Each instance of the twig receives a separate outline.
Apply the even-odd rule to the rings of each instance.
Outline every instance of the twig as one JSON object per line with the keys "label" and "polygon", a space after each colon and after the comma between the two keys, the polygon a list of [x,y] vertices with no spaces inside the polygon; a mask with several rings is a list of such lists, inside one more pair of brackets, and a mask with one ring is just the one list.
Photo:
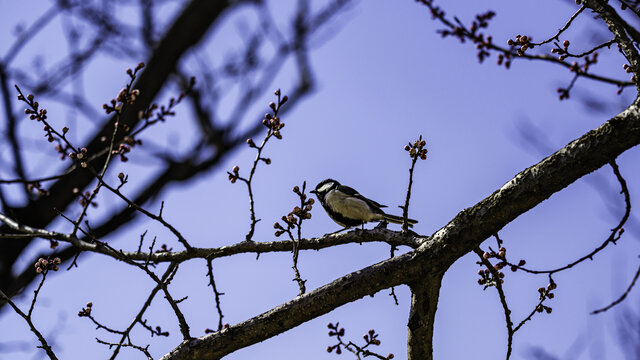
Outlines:
{"label": "twig", "polygon": [[272,136],[281,139],[280,131],[284,125],[280,120],[278,116],[280,109],[288,100],[288,96],[281,96],[281,91],[279,89],[274,92],[277,97],[277,104],[272,101],[269,105],[272,111],[273,115],[267,113],[262,122],[268,129],[266,136],[258,147],[250,137],[246,142],[249,146],[256,149],[257,153],[247,179],[238,175],[239,167],[235,166],[233,169],[233,173],[229,172],[229,180],[233,183],[237,180],[243,181],[246,185],[248,190],[250,207],[250,228],[245,238],[246,241],[252,241],[255,230],[255,225],[261,219],[256,219],[255,212],[255,204],[252,186],[252,182],[257,166],[260,161],[264,161],[267,165],[271,163],[270,159],[262,157],[262,152],[267,142]]}
{"label": "twig", "polygon": [[208,270],[207,274],[209,277],[209,285],[211,285],[213,290],[216,304],[216,308],[219,316],[218,325],[218,331],[222,330],[223,326],[223,322],[222,320],[224,316],[222,312],[221,307],[220,296],[224,295],[224,293],[218,292],[214,278],[212,266],[212,259],[207,259],[207,264]]}
{"label": "twig", "polygon": [[536,312],[541,312],[545,309],[547,313],[551,313],[551,308],[544,305],[543,304],[546,299],[553,297],[553,295],[549,292],[555,289],[555,284],[550,276],[551,283],[545,288],[540,288],[538,289],[540,296],[538,304],[534,308],[527,317],[526,317],[514,328],[513,333],[517,332],[524,324],[532,319]]}
{"label": "twig", "polygon": [[47,271],[43,271],[45,272],[42,272],[42,277],[40,282],[36,289],[35,291],[34,289],[34,295],[31,302],[30,307],[27,314],[28,317],[31,318],[38,295],[45,281],[46,277]]}
{"label": "twig", "polygon": [[551,275],[558,272],[568,269],[588,259],[592,261],[594,256],[610,244],[615,244],[621,237],[624,232],[623,226],[625,225],[630,215],[631,207],[630,194],[625,180],[622,176],[614,159],[609,164],[612,168],[615,175],[621,186],[621,190],[620,193],[623,194],[625,203],[625,211],[619,223],[611,231],[611,233],[606,240],[592,251],[578,259],[564,266],[549,270],[534,270],[526,268],[522,266],[506,262],[510,267],[518,269],[528,273],[537,274],[547,274]]}
{"label": "twig", "polygon": [[426,160],[427,156],[427,150],[428,149],[424,148],[427,142],[422,139],[422,135],[420,135],[418,140],[414,141],[414,143],[406,145],[404,149],[409,152],[409,154],[412,160],[411,162],[411,166],[409,170],[409,182],[406,195],[404,206],[400,206],[403,210],[403,216],[402,231],[407,232],[409,227],[408,218],[408,211],[411,194],[411,191],[413,183],[413,174],[416,163],[418,159]]}
{"label": "twig", "polygon": [[27,195],[29,191],[25,181],[26,177],[24,166],[24,160],[20,151],[21,148],[17,134],[18,125],[16,116],[13,109],[12,102],[12,97],[9,88],[5,64],[0,63],[0,86],[2,94],[5,111],[5,116],[7,120],[7,136],[11,147],[13,158],[15,171],[19,179],[21,179],[24,184],[24,190]]}
{"label": "twig", "polygon": [[393,354],[389,353],[386,357],[379,354],[368,349],[368,347],[372,345],[379,346],[381,343],[378,337],[379,335],[372,329],[362,336],[365,341],[365,345],[359,346],[351,341],[345,343],[342,338],[345,333],[345,329],[339,327],[339,323],[333,324],[329,322],[328,327],[330,329],[329,333],[329,337],[336,336],[338,343],[327,347],[327,352],[331,352],[335,350],[336,354],[340,355],[342,352],[342,347],[355,355],[358,360],[360,360],[364,357],[372,356],[380,360],[389,360],[394,358]]}
{"label": "twig", "polygon": [[[295,275],[294,279],[297,283],[300,290],[299,295],[305,294],[306,290],[306,285],[305,287],[306,280],[302,280],[297,266],[299,253],[299,243],[302,238],[301,233],[302,223],[306,216],[301,216],[298,218],[297,231],[297,239],[292,239],[294,244],[293,253],[293,268]],[[303,182],[302,192],[298,193],[300,200],[300,209],[305,209],[306,205],[307,206],[305,190],[306,192],[306,181]],[[310,207],[312,205],[307,205]],[[307,214],[308,212],[304,213]]]}
{"label": "twig", "polygon": [[507,341],[507,347],[506,358],[507,360],[510,358],[512,351],[513,336],[515,331],[513,328],[513,323],[511,319],[511,311],[509,308],[504,291],[502,287],[502,280],[498,272],[494,267],[489,261],[490,260],[484,258],[482,250],[479,247],[474,249],[474,251],[479,257],[482,264],[490,271],[494,281],[493,282],[498,293],[505,317],[505,320],[508,334]]}
{"label": "twig", "polygon": [[[302,280],[297,266],[300,244],[301,239],[302,241],[301,230],[303,221],[311,218],[311,211],[314,200],[311,198],[307,199],[306,190],[306,181],[303,182],[302,192],[298,186],[296,186],[291,190],[298,195],[300,202],[300,206],[295,206],[291,212],[287,215],[281,217],[282,221],[287,225],[285,229],[278,221],[274,225],[275,230],[276,228],[275,236],[278,237],[286,232],[291,240],[292,244],[293,262],[293,268],[295,276],[293,281],[296,281],[299,287],[299,296],[304,294],[306,291],[306,280]],[[297,227],[297,239],[293,234],[291,230]]]}
{"label": "twig", "polygon": [[[391,287],[391,291],[388,296],[392,296],[394,300],[396,306],[399,306],[399,302],[395,292],[395,287]],[[398,248],[394,245],[391,245],[390,250],[390,258],[393,258],[395,255],[395,250]]]}
{"label": "twig", "polygon": [[618,299],[617,299],[608,305],[602,308],[592,311],[591,314],[596,314],[607,311],[620,303],[625,300],[627,296],[633,288],[636,282],[640,276],[640,267],[639,267],[633,279],[627,288]]}
{"label": "twig", "polygon": [[91,166],[89,169],[102,185],[103,186],[119,197],[124,201],[130,206],[134,208],[148,217],[159,222],[168,229],[176,236],[178,241],[183,244],[187,251],[189,251],[193,248],[191,246],[178,230],[172,225],[166,221],[160,216],[151,213],[145,209],[140,206],[136,204],[125,196],[117,189],[111,186],[104,181],[103,177],[96,172]]}
{"label": "twig", "polygon": [[565,31],[569,28],[575,18],[586,9],[586,5],[582,5],[570,18],[564,26],[558,30],[558,32],[553,36],[549,38],[548,39],[538,43],[530,43],[533,45],[539,46],[544,44],[549,43],[554,40],[559,40],[559,36]]}
{"label": "twig", "polygon": [[[569,57],[574,57],[579,58],[584,57],[591,54],[600,49],[605,47],[609,47],[615,43],[616,43],[616,39],[612,39],[608,41],[594,47],[582,53],[578,54],[573,54],[567,51],[563,53]],[[560,48],[560,46],[556,44],[557,47]]]}
{"label": "twig", "polygon": [[101,344],[108,345],[110,349],[113,347],[117,347],[118,349],[121,347],[130,347],[140,351],[146,356],[148,360],[153,360],[153,358],[149,352],[148,353],[148,349],[149,345],[143,347],[132,344],[130,341],[127,343],[113,343],[102,340],[96,337],[96,341]]}
{"label": "twig", "polygon": [[[157,284],[151,292],[140,310],[134,319],[127,328],[120,341],[114,352],[110,358],[110,360],[114,360],[118,354],[121,346],[128,346],[124,345],[124,341],[129,338],[129,334],[133,328],[137,323],[141,323],[142,317],[150,305],[157,292],[161,289],[161,285]],[[169,266],[163,275],[161,279],[162,282],[165,282],[173,272],[173,267]]]}
{"label": "twig", "polygon": [[7,302],[14,310],[14,311],[26,321],[29,326],[31,331],[35,334],[41,344],[39,347],[43,349],[51,360],[56,360],[58,359],[52,349],[48,344],[46,340],[43,336],[37,329],[33,323],[31,318],[31,314],[33,309],[33,304],[35,303],[35,299],[44,279],[44,274],[43,279],[36,293],[28,314],[26,314],[21,310],[17,306],[1,289],[0,292],[0,298]]}

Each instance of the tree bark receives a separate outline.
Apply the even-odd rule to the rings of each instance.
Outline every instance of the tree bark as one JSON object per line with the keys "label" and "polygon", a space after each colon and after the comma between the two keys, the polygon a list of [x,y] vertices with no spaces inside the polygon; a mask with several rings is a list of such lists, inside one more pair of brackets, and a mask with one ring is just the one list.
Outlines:
{"label": "tree bark", "polygon": [[414,282],[409,284],[412,294],[411,306],[408,324],[408,360],[433,360],[433,334],[435,315],[437,308],[440,287],[441,287],[442,274],[428,276],[420,281]]}

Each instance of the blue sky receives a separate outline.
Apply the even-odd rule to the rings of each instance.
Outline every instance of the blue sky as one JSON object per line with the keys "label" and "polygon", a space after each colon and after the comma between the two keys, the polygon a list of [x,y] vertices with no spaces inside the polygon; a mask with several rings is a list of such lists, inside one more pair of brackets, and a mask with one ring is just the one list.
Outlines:
{"label": "blue sky", "polygon": [[[632,90],[617,97],[615,87],[580,79],[571,100],[559,102],[555,89],[568,84],[572,75],[558,66],[517,60],[509,71],[495,65],[495,56],[479,65],[473,45],[442,38],[435,31],[442,26],[430,19],[429,10],[413,1],[359,1],[334,24],[335,30],[310,53],[317,82],[316,92],[284,117],[283,140],[270,143],[265,153],[274,163],[258,168],[255,190],[259,223],[255,240],[273,240],[271,224],[289,211],[297,199],[290,189],[306,180],[309,187],[330,176],[399,212],[408,180],[409,159],[402,146],[422,134],[427,141],[430,159],[417,165],[410,216],[420,221],[414,230],[427,236],[443,226],[460,211],[477,203],[524,169],[549,155],[529,146],[521,135],[528,123],[540,130],[541,141],[556,150],[617,113],[588,110],[578,98],[580,94],[594,94],[612,104],[629,103]],[[529,359],[531,346],[540,346],[554,355],[564,356],[574,343],[585,345],[579,359],[621,359],[615,329],[617,309],[595,317],[588,312],[615,299],[625,289],[637,266],[638,240],[630,230],[617,246],[604,250],[596,260],[554,277],[558,285],[551,315],[538,315],[515,335],[513,359]],[[55,347],[65,359],[100,358],[109,353],[105,346],[95,343],[94,337],[109,338],[75,313],[88,301],[94,302],[94,315],[119,328],[129,323],[152,285],[143,273],[103,256],[83,256],[78,269],[58,274],[47,281],[36,311],[36,321],[46,334],[55,334]],[[525,258],[530,267],[543,269],[561,266],[593,249],[604,240],[623,212],[623,202],[611,170],[604,168],[580,180],[511,223],[500,232],[511,259]],[[503,358],[506,346],[506,329],[496,291],[478,286],[474,253],[458,260],[444,276],[435,328],[435,359]],[[323,350],[334,341],[327,336],[326,323],[339,321],[354,342],[372,327],[380,333],[382,353],[393,352],[398,360],[406,358],[406,327],[410,298],[407,287],[397,288],[400,305],[395,306],[387,291],[356,301],[277,337],[230,355],[227,359],[286,358],[330,359],[337,356]],[[248,198],[243,184],[230,184],[224,171],[210,173],[164,194],[165,218],[175,224],[194,246],[215,247],[242,241],[248,227]],[[213,263],[226,322],[234,324],[268,310],[298,295],[292,277],[290,253],[236,256]],[[538,40],[553,34],[577,8],[572,2],[481,1],[477,2],[450,1],[440,5],[467,24],[476,13],[491,9],[498,13],[489,30],[497,43],[504,43],[516,34],[530,34]],[[300,253],[299,267],[309,290],[321,286],[344,274],[386,259],[390,250],[386,244],[364,244]],[[211,291],[207,286],[205,261],[194,261],[183,265],[172,285],[174,297],[190,296],[182,305],[196,337],[218,324]],[[93,64],[84,85],[97,107],[118,92],[125,80],[124,68],[136,65],[113,58]],[[523,318],[537,302],[537,288],[547,284],[547,278],[507,272],[505,287],[516,322]],[[157,341],[138,329],[133,336],[141,343],[152,342],[151,353],[158,358],[179,344],[180,336],[170,308],[157,297],[147,318],[171,332],[171,337]],[[177,110],[181,115],[155,128],[147,136],[155,143],[187,148],[192,130],[186,105]],[[5,308],[1,314],[0,341],[34,340],[22,320]],[[117,247],[132,248],[145,228],[162,239],[169,235],[157,225],[139,220],[134,226],[111,237]],[[317,205],[302,233],[307,238],[339,229]],[[618,159],[633,196],[640,176],[637,149],[629,150]],[[0,24],[34,17],[7,0],[0,0]],[[593,70],[625,79],[620,54],[604,57]],[[581,49],[589,46],[588,28],[598,22],[586,16],[567,37]],[[146,176],[150,154],[134,154],[128,172],[134,183]],[[227,158],[223,170],[237,165],[246,172],[255,154],[248,147]],[[231,18],[217,41],[233,48],[237,23]],[[43,51],[55,58],[59,24],[53,23]],[[272,84],[287,93],[293,77],[290,63]],[[254,107],[255,117],[265,112],[273,96],[268,91]],[[20,131],[29,138],[38,139],[40,129],[25,120]],[[0,51],[5,51],[11,35],[3,25]],[[34,153],[30,168],[35,173],[44,160]],[[624,305],[636,309],[638,298],[635,290]],[[22,359],[23,353],[0,354],[0,359]],[[105,208],[121,206],[116,199],[103,199]],[[93,125],[78,120],[87,135]],[[33,11],[44,11],[46,2],[39,2]],[[37,50],[25,49],[24,62]],[[0,159],[7,158],[6,146],[1,147]],[[158,201],[146,207],[158,209]],[[131,351],[125,358],[139,356]],[[70,117],[60,116],[60,124]]]}

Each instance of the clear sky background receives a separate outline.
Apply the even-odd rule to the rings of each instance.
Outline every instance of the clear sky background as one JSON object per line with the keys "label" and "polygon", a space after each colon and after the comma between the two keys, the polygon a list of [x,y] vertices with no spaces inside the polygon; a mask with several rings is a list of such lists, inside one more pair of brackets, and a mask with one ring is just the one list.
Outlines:
{"label": "clear sky background", "polygon": [[[274,163],[258,167],[255,189],[259,222],[255,240],[273,240],[272,223],[291,210],[297,199],[290,189],[306,180],[309,188],[329,176],[357,189],[364,195],[389,206],[391,214],[404,202],[410,160],[402,146],[422,134],[427,141],[430,159],[417,165],[410,215],[419,221],[414,230],[427,236],[435,232],[461,211],[483,199],[520,172],[617,113],[631,101],[631,88],[618,97],[615,87],[580,78],[569,101],[558,101],[556,87],[566,87],[573,75],[556,65],[515,60],[510,71],[495,65],[495,56],[479,65],[474,46],[440,38],[427,8],[411,0],[395,1],[370,0],[355,3],[314,44],[311,59],[317,81],[315,93],[284,116],[283,140],[270,142],[265,153]],[[548,302],[554,313],[536,315],[515,337],[513,359],[533,359],[532,350],[538,346],[562,359],[622,359],[617,328],[623,308],[638,312],[638,289],[618,308],[601,315],[589,315],[589,311],[607,304],[622,293],[636,270],[640,248],[634,218],[619,244],[602,252],[593,261],[556,275],[556,297]],[[108,257],[84,254],[79,261],[79,268],[54,274],[45,285],[35,312],[36,325],[54,340],[54,348],[63,359],[105,358],[111,352],[94,338],[114,339],[75,314],[90,300],[94,303],[93,315],[114,327],[126,327],[153,286],[145,274]],[[591,251],[606,238],[625,208],[612,170],[604,168],[580,180],[511,223],[500,232],[511,260],[526,259],[529,268],[544,269],[559,267]],[[436,318],[434,354],[436,359],[495,359],[504,357],[507,342],[504,316],[495,290],[479,287],[475,254],[469,254],[455,263],[444,276]],[[396,288],[400,305],[396,306],[386,290],[350,304],[267,341],[229,355],[227,359],[334,359],[324,349],[335,340],[327,336],[326,323],[340,321],[349,339],[357,342],[370,327],[379,331],[382,342],[378,352],[405,359],[410,293],[406,287]],[[243,241],[249,224],[248,200],[244,184],[230,184],[224,171],[216,171],[163,194],[165,218],[178,227],[194,247],[216,247]],[[298,291],[291,268],[290,253],[234,256],[213,262],[226,323],[233,324],[255,316],[295,297]],[[553,34],[577,8],[571,1],[442,1],[444,9],[469,24],[475,14],[490,9],[498,12],[488,31],[500,45],[517,34],[528,34],[538,41]],[[388,258],[388,244],[362,244],[300,253],[299,268],[310,290],[341,276]],[[170,288],[175,297],[189,296],[181,305],[196,337],[218,322],[204,260],[184,264]],[[96,109],[124,86],[126,68],[136,64],[108,57],[91,65],[84,86]],[[505,287],[516,324],[538,303],[538,287],[548,285],[547,277],[506,272]],[[180,335],[172,310],[158,297],[145,317],[172,334],[158,341],[139,329],[132,334],[138,343],[151,343],[151,353],[158,358],[180,344]],[[187,149],[193,131],[187,106],[180,106],[177,117],[152,129],[143,139],[178,150]],[[44,0],[22,3],[0,0],[0,53],[4,53],[13,40],[11,24],[32,19],[49,6]],[[159,227],[144,220],[108,238],[117,247],[134,249],[144,229],[176,249],[180,247]],[[34,147],[29,156],[29,173],[55,172],[37,146],[48,146],[37,125],[23,120],[20,130]],[[27,48],[19,60],[29,64],[35,54],[44,53],[49,61],[61,55],[60,22],[52,21],[38,47]],[[36,341],[23,321],[5,306],[0,316],[0,342]],[[633,203],[640,179],[639,149],[629,150],[619,158],[621,171],[629,183]],[[303,237],[315,237],[339,229],[317,204],[303,230]],[[149,151],[135,151],[127,168],[133,187],[142,184],[153,158]],[[598,22],[586,15],[567,36],[579,50],[593,44],[591,30]],[[612,51],[592,70],[624,79],[622,55]],[[239,18],[233,18],[211,40],[230,48],[237,47]],[[255,155],[253,149],[243,148],[225,161],[222,170],[237,165],[245,172]],[[251,121],[265,112],[273,95],[267,91],[245,121]],[[291,65],[272,83],[286,94],[293,78]],[[43,101],[52,117],[61,126],[75,117]],[[32,358],[41,351],[0,353],[0,360]],[[600,112],[584,105],[590,96],[612,105]],[[293,2],[273,3],[275,16],[288,16]],[[117,199],[103,197],[100,210],[122,206]],[[79,128],[89,134],[95,125],[78,116]],[[8,158],[8,146],[0,144],[0,162]],[[140,354],[128,350],[123,358],[140,358]],[[47,246],[45,242],[31,249],[30,255]],[[542,147],[526,141],[533,135]],[[146,208],[158,210],[160,199]],[[28,298],[20,298],[20,306],[27,306]],[[212,50],[212,62],[221,61]],[[230,84],[228,98],[235,96]],[[10,176],[0,168],[0,177]]]}

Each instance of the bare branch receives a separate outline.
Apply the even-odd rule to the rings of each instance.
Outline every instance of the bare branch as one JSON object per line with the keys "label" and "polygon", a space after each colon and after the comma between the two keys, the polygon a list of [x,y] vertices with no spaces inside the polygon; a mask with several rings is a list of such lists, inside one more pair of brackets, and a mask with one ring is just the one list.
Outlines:
{"label": "bare branch", "polygon": [[487,259],[483,256],[483,251],[477,248],[473,250],[479,257],[481,262],[490,272],[492,276],[493,280],[493,284],[498,292],[500,301],[502,306],[505,317],[505,321],[507,329],[507,344],[506,359],[509,360],[512,352],[513,336],[514,332],[513,327],[513,323],[511,319],[511,311],[509,308],[504,291],[502,287],[503,280],[498,272]]}

